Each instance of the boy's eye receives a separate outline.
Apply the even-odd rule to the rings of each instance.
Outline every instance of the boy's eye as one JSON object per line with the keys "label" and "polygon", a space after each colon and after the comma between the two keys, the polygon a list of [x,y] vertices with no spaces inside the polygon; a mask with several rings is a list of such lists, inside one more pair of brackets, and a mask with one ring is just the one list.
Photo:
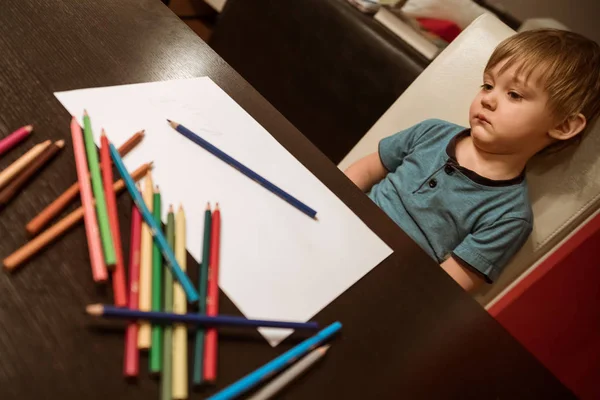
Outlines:
{"label": "boy's eye", "polygon": [[513,91],[512,91],[508,93],[509,97],[514,100],[521,100],[522,98],[523,97],[519,94]]}
{"label": "boy's eye", "polygon": [[485,83],[480,87],[485,91],[489,91],[493,89],[492,85]]}

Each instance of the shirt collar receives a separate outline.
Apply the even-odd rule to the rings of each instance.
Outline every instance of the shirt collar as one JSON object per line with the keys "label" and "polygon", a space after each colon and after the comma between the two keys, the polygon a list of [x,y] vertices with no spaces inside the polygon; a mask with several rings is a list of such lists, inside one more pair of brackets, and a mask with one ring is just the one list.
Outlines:
{"label": "shirt collar", "polygon": [[471,133],[470,129],[465,129],[452,138],[447,145],[446,152],[449,158],[449,163],[451,164],[468,178],[477,183],[486,186],[498,187],[515,185],[523,182],[525,178],[525,169],[517,177],[506,180],[495,180],[484,177],[471,170],[459,165],[459,164],[456,158],[456,145],[460,139],[470,135]]}

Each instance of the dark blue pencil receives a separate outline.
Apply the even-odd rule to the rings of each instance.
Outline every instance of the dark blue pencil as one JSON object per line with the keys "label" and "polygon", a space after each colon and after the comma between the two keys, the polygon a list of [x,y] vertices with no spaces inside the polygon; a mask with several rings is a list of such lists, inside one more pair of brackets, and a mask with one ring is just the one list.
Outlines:
{"label": "dark blue pencil", "polygon": [[134,320],[144,320],[157,323],[187,323],[201,326],[220,327],[224,326],[243,327],[250,327],[254,328],[261,327],[314,330],[318,329],[318,324],[315,322],[296,322],[248,319],[243,317],[219,315],[220,316],[208,316],[196,313],[179,314],[166,312],[150,311],[142,311],[116,307],[111,305],[93,304],[86,307],[86,312],[93,316],[99,316],[111,318]]}
{"label": "dark blue pencil", "polygon": [[278,196],[310,217],[316,219],[317,212],[277,186],[244,165],[196,134],[177,122],[167,120],[173,128],[187,138],[211,153],[220,159],[236,169],[265,188]]}

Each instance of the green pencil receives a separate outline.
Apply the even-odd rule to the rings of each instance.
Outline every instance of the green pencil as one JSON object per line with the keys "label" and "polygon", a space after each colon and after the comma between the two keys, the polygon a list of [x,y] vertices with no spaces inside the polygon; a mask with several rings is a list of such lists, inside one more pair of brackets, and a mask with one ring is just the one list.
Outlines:
{"label": "green pencil", "polygon": [[[152,311],[161,311],[162,304],[162,277],[163,271],[162,258],[162,254],[160,249],[154,241],[153,247],[152,282],[152,302],[151,307]],[[149,371],[152,375],[160,373],[162,361],[161,359],[162,353],[162,326],[159,324],[152,325],[151,342],[151,346],[149,354],[150,365],[149,366]],[[159,227],[161,224],[161,195],[158,186],[156,186],[153,197],[153,216]]]}
{"label": "green pencil", "polygon": [[[172,394],[172,325],[166,325],[163,329],[163,357],[161,387],[161,400],[172,400]],[[164,294],[164,311],[168,312],[172,312],[173,304],[173,277],[168,267],[164,269],[164,278],[163,282]],[[167,242],[173,250],[175,241],[175,219],[172,204],[168,211],[166,230]]]}
{"label": "green pencil", "polygon": [[106,203],[100,169],[97,150],[93,137],[91,122],[88,113],[84,109],[84,115],[83,119],[84,125],[84,139],[93,192],[96,202],[96,208],[101,239],[103,247],[105,262],[108,267],[114,267],[116,263],[116,257],[113,240],[110,228]]}
{"label": "green pencil", "polygon": [[[210,251],[211,227],[212,216],[211,214],[210,203],[208,203],[205,211],[204,228],[203,242],[202,261],[200,265],[199,276],[199,313],[206,313],[207,286],[208,276],[208,268]],[[194,364],[193,371],[193,385],[201,385],[203,381],[204,342],[205,332],[203,329],[197,329],[196,333],[195,342]]]}

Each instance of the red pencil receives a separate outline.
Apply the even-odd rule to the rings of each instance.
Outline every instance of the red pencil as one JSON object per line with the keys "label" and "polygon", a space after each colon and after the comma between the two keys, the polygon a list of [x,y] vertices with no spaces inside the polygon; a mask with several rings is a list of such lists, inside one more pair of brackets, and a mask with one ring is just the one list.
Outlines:
{"label": "red pencil", "polygon": [[[219,288],[218,284],[219,268],[220,225],[220,212],[218,202],[212,215],[211,236],[211,250],[209,264],[207,295],[207,306],[206,313],[209,317],[218,315]],[[217,374],[217,357],[218,337],[216,328],[206,329],[204,354],[205,352],[204,365],[204,380],[207,382],[215,382]]]}
{"label": "red pencil", "polygon": [[115,306],[119,307],[123,307],[127,306],[127,301],[126,284],[124,262],[121,243],[116,197],[113,186],[112,160],[110,156],[108,140],[103,129],[102,129],[101,139],[100,158],[102,177],[106,200],[109,223],[115,250],[116,262],[115,268],[112,273],[112,278],[114,301]]}
{"label": "red pencil", "polygon": [[33,129],[32,125],[27,125],[17,130],[9,135],[5,138],[0,141],[0,155],[1,155],[9,151],[19,143],[29,136]]}
{"label": "red pencil", "polygon": [[[141,232],[142,218],[140,213],[134,203],[132,210],[129,270],[129,292],[128,307],[133,310],[138,309],[138,303],[139,301],[138,292],[140,260]],[[134,321],[129,323],[126,329],[125,340],[124,363],[124,377],[137,377],[139,372],[139,355],[137,343],[138,335],[138,323]]]}
{"label": "red pencil", "polygon": [[93,277],[95,282],[105,282],[108,277],[107,271],[102,250],[98,224],[95,211],[93,195],[89,178],[88,164],[83,139],[82,129],[74,116],[71,122],[71,129],[75,160],[78,179],[80,186],[80,193],[82,205],[84,212],[84,221]]}

